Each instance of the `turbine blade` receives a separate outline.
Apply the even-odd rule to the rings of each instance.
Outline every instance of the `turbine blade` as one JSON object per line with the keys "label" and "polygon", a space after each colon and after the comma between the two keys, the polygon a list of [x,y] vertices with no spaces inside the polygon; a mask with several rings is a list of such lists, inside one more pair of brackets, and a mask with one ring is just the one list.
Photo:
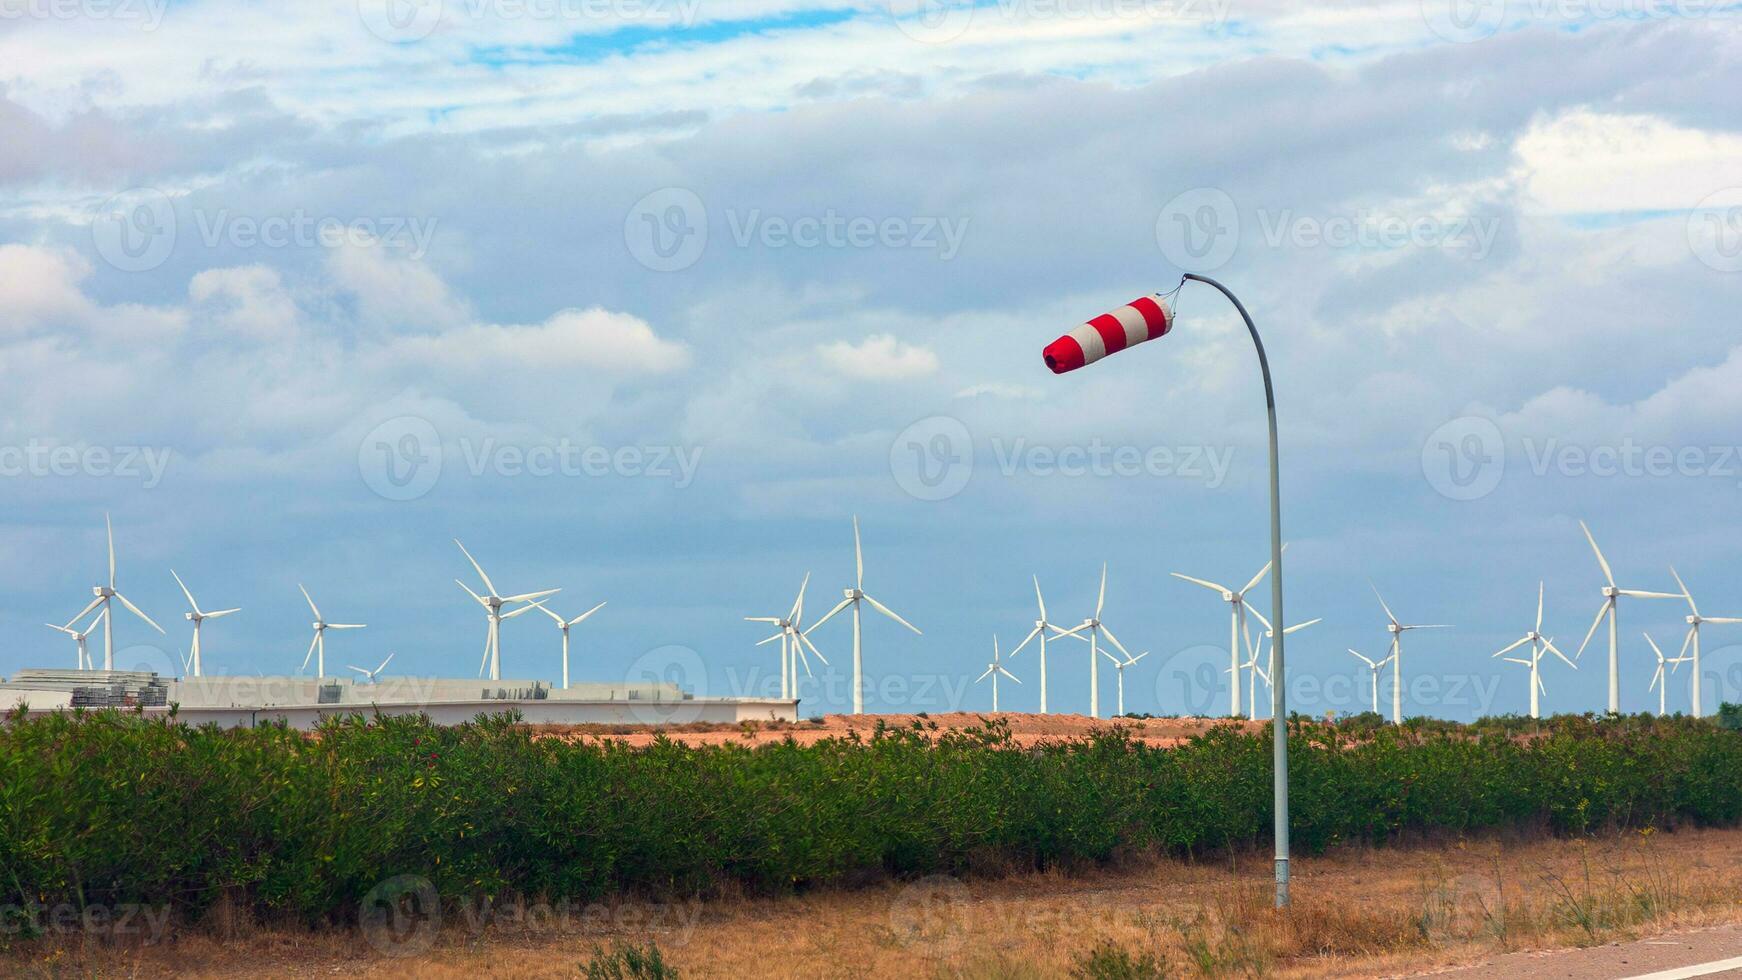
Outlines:
{"label": "turbine blade", "polygon": [[796,632],[795,634],[799,642],[806,647],[825,665],[829,665],[827,659],[808,637],[801,632]]}
{"label": "turbine blade", "polygon": [[886,615],[905,626],[916,634],[922,635],[920,630],[885,606],[873,597],[866,595],[865,599],[875,608]]}
{"label": "turbine blade", "polygon": [[95,598],[77,614],[69,620],[67,625],[70,626],[94,610],[102,604],[103,600],[100,596]]}
{"label": "turbine blade", "polygon": [[1179,573],[1174,571],[1171,576],[1206,588],[1221,594],[1233,594],[1233,590],[1208,581]]}
{"label": "turbine blade", "polygon": [[1274,628],[1270,621],[1258,609],[1248,606],[1247,611],[1261,622],[1266,633],[1273,632]]}
{"label": "turbine blade", "polygon": [[1652,677],[1651,683],[1648,686],[1648,692],[1654,690],[1658,683],[1662,682],[1664,671],[1664,664],[1660,661]]}
{"label": "turbine blade", "polygon": [[989,665],[983,674],[976,678],[975,683],[982,681],[993,674],[994,670],[996,669],[994,665]]}
{"label": "turbine blade", "polygon": [[997,672],[1015,683],[1021,684],[1022,682],[1007,670],[1000,666]]}
{"label": "turbine blade", "polygon": [[1066,630],[1054,627],[1056,634],[1055,639],[1069,636],[1087,641],[1080,635],[1080,631],[1087,627],[1088,623],[1086,622],[1071,629]]}
{"label": "turbine blade", "polygon": [[1595,554],[1610,587],[1615,587],[1615,581],[1611,567],[1595,541],[1593,535],[1584,521],[1580,520],[1580,525]]}
{"label": "turbine blade", "polygon": [[1323,621],[1321,617],[1294,625],[1283,630],[1284,635],[1289,634],[1311,626]]}
{"label": "turbine blade", "polygon": [[1577,668],[1576,664],[1554,645],[1552,641],[1545,638],[1545,645],[1547,649],[1560,659],[1571,667],[1576,670]]}
{"label": "turbine blade", "polygon": [[855,514],[853,520],[855,548],[856,588],[862,590],[863,582],[863,564],[861,538],[858,520]]}
{"label": "turbine blade", "polygon": [[801,583],[801,587],[797,595],[788,618],[794,621],[798,621],[801,617],[804,599],[811,573],[807,571]]}
{"label": "turbine blade", "polygon": [[761,641],[759,641],[754,645],[762,646],[780,639],[785,635],[783,632],[777,633]]}
{"label": "turbine blade", "polygon": [[1724,617],[1715,617],[1713,618],[1703,618],[1703,622],[1707,623],[1726,624],[1735,624],[1742,623],[1742,618]]}
{"label": "turbine blade", "polygon": [[1010,655],[1013,659],[1026,645],[1042,632],[1042,627],[1036,626],[1030,632],[1012,651]]}
{"label": "turbine blade", "polygon": [[1099,626],[1100,631],[1104,634],[1127,659],[1130,659],[1130,654],[1114,634],[1103,624]]}
{"label": "turbine blade", "polygon": [[241,611],[239,606],[234,608],[220,610],[202,614],[205,619],[219,618]]}
{"label": "turbine blade", "polygon": [[175,580],[187,599],[192,610],[196,613],[200,612],[196,602],[188,589],[173,568],[170,568],[172,576]]}
{"label": "turbine blade", "polygon": [[590,609],[569,621],[566,625],[571,626],[576,625],[583,621],[595,613],[607,603],[602,601]]}
{"label": "turbine blade", "polygon": [[488,606],[487,600],[469,588],[466,584],[455,578],[455,582],[473,598],[483,605]]}
{"label": "turbine blade", "polygon": [[1134,657],[1128,662],[1127,666],[1134,664],[1139,661],[1148,656],[1150,652],[1146,650]]}
{"label": "turbine blade", "polygon": [[1657,655],[1660,661],[1664,660],[1662,652],[1649,633],[1644,633],[1644,637]]}
{"label": "turbine blade", "polygon": [[319,631],[317,630],[314,636],[311,640],[305,659],[299,668],[299,673],[306,669],[315,652],[316,646],[319,641]]}
{"label": "turbine blade", "polygon": [[1684,598],[1683,594],[1624,589],[1617,591],[1622,595],[1635,598],[1669,599]]}
{"label": "turbine blade", "polygon": [[1034,584],[1041,621],[1046,621],[1048,618],[1037,576],[1033,576]]}
{"label": "turbine blade", "polygon": [[1574,657],[1582,657],[1583,651],[1589,643],[1609,609],[1609,603],[1606,598],[1604,603],[1600,605],[1599,610],[1578,650]]}
{"label": "turbine blade", "polygon": [[1107,575],[1107,565],[1104,561],[1095,614],[1094,618],[1099,619],[1104,606],[1105,590]]}
{"label": "turbine blade", "polygon": [[304,586],[299,582],[299,590],[301,590],[317,621],[321,620],[321,614]]}
{"label": "turbine blade", "polygon": [[1682,647],[1678,654],[1678,658],[1685,656],[1697,632],[1697,628],[1691,625],[1690,626],[1684,637],[1684,642]]}
{"label": "turbine blade", "polygon": [[835,615],[852,604],[852,599],[843,599],[820,619],[805,630],[806,634],[817,629]]}
{"label": "turbine blade", "polygon": [[495,595],[497,591],[489,578],[478,563],[456,537],[455,542],[462,552],[479,575],[481,580],[492,595]]}
{"label": "turbine blade", "polygon": [[372,677],[384,670],[394,657],[395,653],[390,653],[381,663],[371,675]]}
{"label": "turbine blade", "polygon": [[507,597],[503,597],[503,602],[528,602],[533,600],[547,597],[561,592],[560,588],[525,593]]}
{"label": "turbine blade", "polygon": [[1673,565],[1671,565],[1670,570],[1678,585],[1682,590],[1683,596],[1688,603],[1693,614],[1698,618],[1699,612],[1691,595],[1691,592]]}
{"label": "turbine blade", "polygon": [[1395,624],[1399,622],[1378,591],[1375,585],[1370,582],[1370,586],[1373,590],[1376,597],[1380,602],[1390,622]]}
{"label": "turbine blade", "polygon": [[[534,601],[508,612],[501,614],[500,619],[505,620],[510,619],[537,608],[549,612],[539,601]],[[557,617],[560,623],[560,617]]]}
{"label": "turbine blade", "polygon": [[327,628],[340,630],[365,628],[367,624],[326,624]]}
{"label": "turbine blade", "polygon": [[114,596],[130,611],[150,625],[162,635],[165,631],[147,615],[123,595],[117,592]]}
{"label": "turbine blade", "polygon": [[1501,657],[1511,652],[1531,640],[1531,636],[1527,635],[1492,655],[1494,657]]}
{"label": "turbine blade", "polygon": [[[1262,579],[1268,575],[1272,568],[1273,561],[1267,561],[1265,565],[1259,571],[1239,592],[1238,594],[1242,596],[1257,585]],[[1281,550],[1285,552],[1288,545],[1284,544]]]}
{"label": "turbine blade", "polygon": [[1536,617],[1535,632],[1540,633],[1541,631],[1544,609],[1544,583],[1539,579],[1539,600]]}
{"label": "turbine blade", "polygon": [[114,591],[116,576],[116,563],[111,516],[106,513],[105,518],[108,552],[109,588]]}
{"label": "turbine blade", "polygon": [[1378,665],[1373,661],[1364,655],[1350,648],[1347,651],[1358,658],[1371,667],[1376,669]]}

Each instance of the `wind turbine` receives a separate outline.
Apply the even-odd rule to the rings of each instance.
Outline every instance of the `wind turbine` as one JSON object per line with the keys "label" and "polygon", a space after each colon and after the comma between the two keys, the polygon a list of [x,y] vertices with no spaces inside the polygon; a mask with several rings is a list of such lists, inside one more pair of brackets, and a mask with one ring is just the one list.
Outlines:
{"label": "wind turbine", "polygon": [[1379,714],[1379,675],[1385,664],[1391,660],[1390,655],[1376,662],[1351,648],[1348,652],[1360,659],[1370,668],[1371,682],[1371,693],[1372,713]]}
{"label": "wind turbine", "polygon": [[[1547,692],[1540,678],[1540,662],[1545,652],[1551,652],[1576,670],[1576,664],[1554,645],[1551,638],[1544,636],[1541,632],[1544,610],[1544,586],[1539,580],[1539,600],[1534,628],[1521,638],[1494,654],[1493,657],[1524,665],[1530,668],[1530,718],[1540,718],[1539,695]],[[1531,654],[1528,660],[1506,655],[1527,643],[1531,644]]]}
{"label": "wind turbine", "polygon": [[95,598],[69,622],[76,621],[101,606],[104,611],[104,671],[113,670],[113,619],[111,605],[112,600],[118,599],[126,608],[162,634],[164,630],[116,589],[116,564],[112,526],[109,516],[105,514],[108,546],[108,585],[93,586],[92,591]]}
{"label": "wind turbine", "polygon": [[862,646],[861,639],[861,601],[867,602],[874,608],[919,635],[921,631],[874,598],[863,591],[863,561],[859,527],[855,514],[853,519],[855,550],[856,576],[854,588],[843,590],[845,598],[804,633],[815,630],[849,605],[852,609],[853,637],[853,659],[852,688],[853,714],[863,714]]}
{"label": "wind turbine", "polygon": [[[1264,630],[1251,652],[1252,660],[1252,669],[1270,685],[1275,672],[1275,629],[1265,616],[1255,608],[1249,611],[1264,625]],[[1262,649],[1265,639],[1271,642],[1268,671],[1257,668],[1257,652]],[[1291,635],[1300,630],[1322,622],[1322,616],[1283,629],[1284,635]],[[1255,682],[1249,686],[1249,716],[1256,718]]]}
{"label": "wind turbine", "polygon": [[107,616],[107,610],[103,610],[93,617],[83,630],[74,630],[73,625],[80,617],[76,617],[65,625],[45,624],[50,628],[72,637],[77,643],[77,659],[76,670],[92,670],[92,664],[87,645],[87,638],[95,629],[97,624]]}
{"label": "wind turbine", "polygon": [[[1230,702],[1230,717],[1240,717],[1239,671],[1242,667],[1238,655],[1241,645],[1241,637],[1245,629],[1244,613],[1247,607],[1244,600],[1244,595],[1257,585],[1271,570],[1271,563],[1267,563],[1242,589],[1236,591],[1216,583],[1175,572],[1171,574],[1175,577],[1219,593],[1224,601],[1230,603],[1230,672],[1231,679]],[[1246,645],[1250,646],[1250,636]]]}
{"label": "wind turbine", "polygon": [[1100,651],[1112,661],[1116,669],[1117,687],[1116,717],[1125,715],[1123,696],[1123,671],[1148,655],[1149,650],[1122,661],[1104,651]]}
{"label": "wind turbine", "polygon": [[1420,629],[1428,629],[1451,628],[1445,624],[1407,625],[1400,623],[1378,592],[1377,588],[1370,583],[1388,618],[1387,630],[1391,635],[1391,651],[1389,659],[1392,661],[1394,685],[1393,696],[1393,724],[1401,724],[1402,716],[1402,681],[1400,664],[1401,639],[1404,632]]}
{"label": "wind turbine", "polygon": [[[488,624],[484,660],[488,666],[490,680],[500,680],[500,625],[501,621],[525,611],[526,606],[505,616],[501,611],[504,604],[514,602],[527,602],[558,593],[560,588],[506,596],[500,595],[491,581],[480,565],[456,538],[455,542],[479,576],[487,591],[487,595],[480,595],[461,583],[462,587],[486,609]],[[481,665],[480,675],[485,670]]]}
{"label": "wind turbine", "polygon": [[[1100,618],[1104,606],[1107,566],[1104,562],[1095,614],[1073,629],[1061,632],[1059,636],[1074,636],[1089,643],[1090,649],[1091,717],[1099,718],[1098,705],[1098,684],[1099,638],[1102,634],[1129,660],[1131,656],[1114,634],[1107,628]],[[1086,629],[1090,632],[1086,638],[1080,632]]]}
{"label": "wind turbine", "polygon": [[1702,623],[1735,624],[1742,623],[1742,618],[1726,617],[1702,617],[1687,587],[1672,565],[1671,570],[1690,607],[1690,615],[1686,618],[1689,628],[1676,663],[1686,659],[1691,644],[1693,669],[1692,690],[1692,715],[1697,718],[1702,717],[1701,660],[1701,639],[1700,628]]}
{"label": "wind turbine", "polygon": [[1610,565],[1597,545],[1587,525],[1581,520],[1580,525],[1595,554],[1607,582],[1602,591],[1603,602],[1575,657],[1580,657],[1604,618],[1608,618],[1609,659],[1608,668],[1608,713],[1619,713],[1619,683],[1617,607],[1619,597],[1675,599],[1683,597],[1676,594],[1624,589],[1618,588]]}
{"label": "wind turbine", "polygon": [[1661,650],[1649,634],[1644,634],[1647,641],[1651,646],[1656,656],[1657,664],[1649,690],[1656,688],[1659,694],[1659,716],[1666,714],[1666,700],[1667,680],[1664,669],[1666,664],[1670,665],[1672,674],[1681,664],[1691,659],[1683,655],[1673,659],[1666,659]]}
{"label": "wind turbine", "polygon": [[976,679],[976,683],[985,680],[990,677],[992,681],[992,711],[996,713],[1000,712],[998,694],[998,679],[1000,674],[1012,681],[1021,684],[1020,680],[1004,668],[1000,660],[997,638],[994,634],[994,657],[987,667],[986,671]]}
{"label": "wind turbine", "polygon": [[603,601],[576,617],[566,620],[543,605],[541,600],[530,603],[553,619],[561,632],[562,640],[562,689],[569,689],[569,632],[571,627],[583,621],[605,605]]}
{"label": "wind turbine", "polygon": [[376,682],[377,675],[382,672],[393,658],[394,654],[390,653],[387,658],[383,660],[379,666],[373,670],[368,670],[354,666],[347,665],[347,669],[362,674],[365,678],[365,682],[372,685]]}
{"label": "wind turbine", "polygon": [[364,628],[366,624],[348,624],[326,623],[324,619],[304,586],[299,582],[299,586],[315,617],[312,625],[314,632],[311,644],[299,671],[306,669],[311,657],[316,657],[317,678],[324,678],[324,634],[327,629],[343,630]]}
{"label": "wind turbine", "polygon": [[1033,628],[1020,644],[1009,654],[1012,659],[1032,640],[1039,638],[1039,665],[1040,713],[1044,714],[1048,713],[1047,693],[1047,631],[1051,630],[1056,634],[1064,634],[1065,630],[1049,622],[1037,576],[1034,580],[1039,616]]}
{"label": "wind turbine", "polygon": [[190,651],[185,663],[191,677],[203,677],[201,637],[201,625],[203,620],[219,618],[240,611],[239,607],[209,612],[201,611],[189,590],[172,568],[172,575],[188,600],[191,611],[183,615],[194,624]]}
{"label": "wind turbine", "polygon": [[783,617],[745,617],[746,621],[775,625],[779,629],[776,634],[758,642],[758,646],[779,640],[781,645],[782,699],[794,699],[798,697],[797,669],[801,660],[808,677],[814,677],[804,650],[808,647],[824,665],[828,665],[826,658],[805,635],[808,631],[802,627],[803,605],[810,575],[807,571],[789,614]]}
{"label": "wind turbine", "polygon": [[1235,676],[1239,670],[1246,670],[1248,674],[1247,682],[1248,698],[1248,717],[1256,717],[1256,690],[1260,677],[1269,685],[1270,677],[1259,664],[1257,651],[1248,645],[1248,657],[1246,661],[1229,669],[1228,673]]}

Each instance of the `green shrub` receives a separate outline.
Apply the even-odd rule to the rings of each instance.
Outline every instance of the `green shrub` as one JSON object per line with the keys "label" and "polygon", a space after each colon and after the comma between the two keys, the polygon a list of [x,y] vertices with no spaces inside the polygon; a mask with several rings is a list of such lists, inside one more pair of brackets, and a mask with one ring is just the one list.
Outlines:
{"label": "green shrub", "polygon": [[581,974],[588,980],[678,980],[680,974],[676,969],[665,963],[659,947],[651,942],[645,946],[618,942],[608,951],[599,946],[595,946],[592,958],[581,966]]}

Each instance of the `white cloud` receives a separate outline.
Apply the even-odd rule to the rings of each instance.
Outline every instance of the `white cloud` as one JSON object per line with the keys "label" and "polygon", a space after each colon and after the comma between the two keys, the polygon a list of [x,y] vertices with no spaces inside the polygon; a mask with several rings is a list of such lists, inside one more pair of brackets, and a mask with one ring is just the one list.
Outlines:
{"label": "white cloud", "polygon": [[91,305],[80,291],[79,284],[90,272],[90,264],[77,254],[67,251],[20,245],[0,245],[0,329],[16,332],[56,321],[79,321],[89,314]]}
{"label": "white cloud", "polygon": [[385,361],[401,366],[421,366],[451,374],[523,370],[536,372],[593,371],[612,376],[670,373],[688,366],[690,354],[684,344],[660,338],[648,323],[632,315],[595,308],[561,310],[539,325],[470,324],[431,336],[404,337],[390,344],[381,355]]}
{"label": "white cloud", "polygon": [[1708,195],[1723,189],[1742,187],[1742,135],[1686,127],[1654,115],[1609,113],[1579,108],[1539,122],[1518,140],[1515,147],[1530,199],[1549,212],[1565,214],[1691,209]]}
{"label": "white cloud", "polygon": [[279,273],[270,267],[255,265],[245,267],[205,270],[196,275],[189,284],[189,297],[195,304],[211,304],[214,308],[214,320],[227,331],[259,339],[284,339],[296,330],[297,312],[295,303],[285,291]]}
{"label": "white cloud", "polygon": [[937,355],[929,348],[904,343],[887,334],[872,335],[857,345],[842,341],[821,345],[818,350],[825,363],[833,370],[845,376],[863,380],[894,381],[923,377],[937,372],[939,365]]}

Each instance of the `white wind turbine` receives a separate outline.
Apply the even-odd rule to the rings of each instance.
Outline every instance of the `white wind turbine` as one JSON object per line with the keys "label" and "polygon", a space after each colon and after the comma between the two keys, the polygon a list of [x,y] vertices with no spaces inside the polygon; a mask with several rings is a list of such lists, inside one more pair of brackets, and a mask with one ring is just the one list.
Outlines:
{"label": "white wind turbine", "polygon": [[1675,663],[1679,664],[1686,658],[1691,644],[1693,669],[1692,688],[1692,715],[1697,718],[1702,717],[1701,662],[1701,623],[1742,624],[1742,618],[1728,617],[1702,617],[1687,587],[1672,565],[1671,570],[1690,608],[1690,614],[1686,618],[1689,628],[1682,648]]}
{"label": "white wind turbine", "polygon": [[758,642],[759,646],[779,640],[781,644],[781,698],[795,700],[798,696],[798,666],[802,661],[807,677],[814,677],[804,650],[808,647],[824,665],[828,665],[826,658],[808,638],[802,625],[803,605],[811,573],[807,572],[789,613],[783,617],[745,617],[745,621],[776,625],[778,633]]}
{"label": "white wind turbine", "polygon": [[1379,714],[1379,675],[1385,664],[1391,660],[1390,655],[1376,662],[1351,648],[1348,652],[1364,662],[1370,668],[1371,686],[1371,709],[1374,714]]}
{"label": "white wind turbine", "polygon": [[565,619],[543,605],[541,600],[530,604],[538,608],[552,618],[561,632],[562,642],[562,689],[568,689],[570,685],[569,656],[570,628],[580,623],[602,608],[606,603],[602,601],[587,611],[571,619]]}
{"label": "white wind turbine", "polygon": [[999,674],[1020,685],[1021,681],[1003,667],[1000,659],[998,641],[994,634],[994,657],[987,667],[986,671],[976,679],[976,683],[990,678],[992,682],[992,711],[996,713],[1000,712],[998,693],[998,686]]}
{"label": "white wind turbine", "polygon": [[501,680],[500,633],[500,621],[521,614],[531,607],[525,606],[505,615],[501,611],[504,604],[515,602],[527,602],[558,593],[561,589],[552,589],[506,596],[500,595],[482,567],[456,538],[455,542],[479,576],[487,591],[486,595],[480,595],[461,583],[462,587],[485,608],[488,621],[486,643],[480,672],[482,676],[487,665],[490,680]]}
{"label": "white wind turbine", "polygon": [[324,632],[329,629],[343,630],[365,628],[366,624],[349,624],[327,623],[304,586],[299,582],[299,586],[315,617],[312,625],[314,632],[308,652],[299,669],[299,673],[307,667],[311,657],[316,658],[317,678],[324,678]]}
{"label": "white wind turbine", "polygon": [[[1244,614],[1247,607],[1243,596],[1260,583],[1272,568],[1269,562],[1241,589],[1236,591],[1216,583],[1175,572],[1171,574],[1175,577],[1219,593],[1224,601],[1230,603],[1230,675],[1231,679],[1230,702],[1230,717],[1240,717],[1239,671],[1243,666],[1238,655],[1242,645],[1241,638],[1246,630]],[[1250,638],[1248,634],[1245,646],[1250,647]]]}
{"label": "white wind turbine", "polygon": [[[1105,625],[1100,618],[1104,605],[1107,567],[1104,562],[1095,613],[1073,629],[1060,632],[1059,636],[1074,636],[1090,644],[1091,717],[1099,718],[1098,701],[1098,683],[1099,639],[1102,634],[1129,660],[1131,655],[1117,638]],[[1086,628],[1089,632],[1086,637],[1081,634]]]}
{"label": "white wind turbine", "polygon": [[239,607],[209,612],[205,612],[200,609],[190,591],[172,568],[172,575],[188,600],[191,611],[183,615],[193,623],[192,640],[189,653],[184,663],[190,677],[203,677],[203,668],[201,638],[201,625],[204,620],[219,618],[240,611]]}
{"label": "white wind turbine", "polygon": [[87,637],[107,615],[107,610],[102,610],[88,622],[83,630],[76,630],[72,627],[78,617],[64,625],[46,624],[48,627],[71,637],[77,642],[77,661],[75,670],[91,670],[93,666],[87,647]]}
{"label": "white wind turbine", "polygon": [[1445,624],[1407,625],[1400,623],[1378,592],[1377,588],[1370,583],[1388,618],[1387,630],[1391,635],[1391,650],[1389,658],[1392,662],[1394,686],[1392,694],[1393,706],[1393,724],[1401,724],[1402,716],[1402,680],[1400,662],[1402,633],[1419,629],[1430,629],[1451,628]]}
{"label": "white wind turbine", "polygon": [[853,519],[855,549],[856,585],[852,588],[843,590],[845,598],[804,633],[808,633],[820,627],[840,611],[851,606],[853,630],[853,667],[851,684],[854,715],[863,713],[863,683],[861,629],[861,601],[869,603],[872,607],[919,635],[921,631],[874,598],[863,591],[863,573],[864,569],[859,528],[856,515]]}
{"label": "white wind turbine", "polygon": [[1105,651],[1101,651],[1114,665],[1116,670],[1117,686],[1116,716],[1124,716],[1125,712],[1123,696],[1123,670],[1131,666],[1150,654],[1148,650],[1122,661]]}
{"label": "white wind turbine", "polygon": [[[1265,628],[1251,650],[1251,669],[1270,686],[1275,672],[1275,629],[1265,616],[1254,607],[1251,612]],[[1283,630],[1284,635],[1291,635],[1296,632],[1321,622],[1322,616],[1290,626]],[[1257,660],[1266,640],[1270,640],[1270,647],[1267,670],[1258,667]],[[1256,685],[1255,681],[1249,685],[1249,717],[1257,718],[1257,712],[1255,695]]]}
{"label": "white wind turbine", "polygon": [[376,678],[385,668],[395,655],[391,653],[385,658],[378,667],[372,670],[368,670],[354,666],[347,665],[347,669],[363,675],[367,684],[375,684]]}
{"label": "white wind turbine", "polygon": [[100,606],[104,611],[104,670],[114,670],[114,661],[112,600],[118,599],[126,608],[162,634],[164,630],[116,589],[116,562],[112,526],[109,516],[105,515],[108,546],[108,585],[99,585],[92,588],[94,599],[69,622],[79,620]]}
{"label": "white wind turbine", "polygon": [[[1248,645],[1248,658],[1225,672],[1237,678],[1238,671],[1245,670],[1247,674],[1248,708],[1247,717],[1256,717],[1256,690],[1260,677],[1269,685],[1269,676],[1259,664],[1257,651]],[[1237,712],[1233,717],[1241,717]]]}
{"label": "white wind turbine", "polygon": [[1580,525],[1595,554],[1607,582],[1602,591],[1603,601],[1595,618],[1575,656],[1579,658],[1604,618],[1608,619],[1609,656],[1608,671],[1608,713],[1619,713],[1619,682],[1617,605],[1619,597],[1675,599],[1682,597],[1676,594],[1624,589],[1618,588],[1610,565],[1597,545],[1587,525],[1581,520]]}
{"label": "white wind turbine", "polygon": [[1037,576],[1034,580],[1039,616],[1030,632],[1009,656],[1013,659],[1031,640],[1039,638],[1039,669],[1040,713],[1044,714],[1048,713],[1047,691],[1048,676],[1047,665],[1047,631],[1051,630],[1054,634],[1064,634],[1065,630],[1049,622]]}
{"label": "white wind turbine", "polygon": [[1648,691],[1654,688],[1659,692],[1659,716],[1666,714],[1666,701],[1667,679],[1664,668],[1667,663],[1671,673],[1678,669],[1681,663],[1688,662],[1689,658],[1683,655],[1673,659],[1666,659],[1661,650],[1648,633],[1644,635],[1656,655],[1657,665]]}
{"label": "white wind turbine", "polygon": [[[1551,652],[1576,670],[1576,664],[1554,645],[1551,638],[1544,636],[1541,632],[1544,610],[1544,585],[1539,581],[1539,600],[1534,628],[1521,638],[1494,654],[1493,657],[1527,666],[1530,671],[1530,718],[1540,718],[1539,696],[1546,691],[1540,676],[1540,663],[1544,653]],[[1531,644],[1531,654],[1528,660],[1506,655],[1527,643]]]}

